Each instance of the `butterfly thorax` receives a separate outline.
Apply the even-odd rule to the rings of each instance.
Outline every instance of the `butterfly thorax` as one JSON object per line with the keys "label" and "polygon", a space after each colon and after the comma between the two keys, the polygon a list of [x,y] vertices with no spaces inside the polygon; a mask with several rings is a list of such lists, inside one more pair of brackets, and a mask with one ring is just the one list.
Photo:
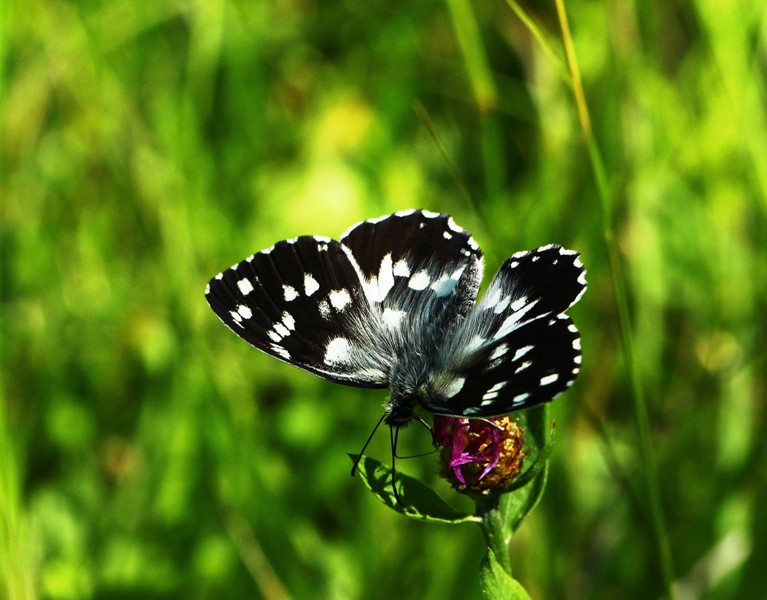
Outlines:
{"label": "butterfly thorax", "polygon": [[422,399],[428,392],[426,382],[428,378],[428,374],[433,368],[432,360],[425,358],[433,353],[416,353],[406,355],[394,363],[389,376],[389,382],[391,393],[386,406],[386,412],[385,423],[390,426],[405,427],[413,418],[416,407],[422,404]]}

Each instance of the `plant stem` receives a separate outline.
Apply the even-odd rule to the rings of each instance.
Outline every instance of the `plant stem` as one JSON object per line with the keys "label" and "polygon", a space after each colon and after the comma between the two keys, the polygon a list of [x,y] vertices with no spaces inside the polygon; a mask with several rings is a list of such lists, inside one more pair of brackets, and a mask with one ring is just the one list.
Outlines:
{"label": "plant stem", "polygon": [[477,500],[478,514],[482,518],[481,525],[488,547],[493,553],[497,561],[506,573],[512,576],[509,552],[509,544],[512,532],[506,513],[501,506],[500,497],[495,496],[485,499]]}
{"label": "plant stem", "polygon": [[656,462],[652,444],[648,412],[635,357],[625,282],[613,228],[612,209],[604,168],[598,146],[594,138],[587,104],[581,80],[574,46],[570,32],[564,0],[555,1],[568,67],[582,131],[587,147],[600,201],[603,225],[603,236],[608,255],[611,275],[616,300],[623,350],[630,381],[644,477],[650,509],[653,531],[657,546],[666,594],[671,599],[675,598],[673,583],[674,571],[661,501]]}

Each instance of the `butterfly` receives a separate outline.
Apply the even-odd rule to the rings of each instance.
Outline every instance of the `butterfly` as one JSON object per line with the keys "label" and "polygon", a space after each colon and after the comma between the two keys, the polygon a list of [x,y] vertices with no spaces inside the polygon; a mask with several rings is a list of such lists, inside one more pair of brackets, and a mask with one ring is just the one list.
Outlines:
{"label": "butterfly", "polygon": [[407,210],[355,224],[337,240],[316,236],[304,236],[282,241],[249,257],[212,278],[205,291],[208,304],[228,328],[261,351],[332,382],[366,388],[389,388],[390,394],[382,421],[397,431],[418,416],[418,408],[439,415],[489,418],[548,402],[572,384],[581,368],[580,334],[565,311],[580,299],[586,288],[585,270],[577,252],[552,244],[513,254],[500,268],[480,300],[476,301],[483,272],[483,256],[475,240],[448,215],[421,210]]}

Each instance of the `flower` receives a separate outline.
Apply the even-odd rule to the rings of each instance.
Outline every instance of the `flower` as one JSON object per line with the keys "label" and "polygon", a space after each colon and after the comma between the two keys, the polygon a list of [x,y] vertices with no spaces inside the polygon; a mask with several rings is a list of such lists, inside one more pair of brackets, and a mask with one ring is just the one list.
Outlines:
{"label": "flower", "polygon": [[507,416],[488,419],[472,419],[434,415],[435,444],[442,447],[442,474],[456,490],[466,493],[487,495],[503,491],[521,471],[524,454],[523,432],[516,422]]}

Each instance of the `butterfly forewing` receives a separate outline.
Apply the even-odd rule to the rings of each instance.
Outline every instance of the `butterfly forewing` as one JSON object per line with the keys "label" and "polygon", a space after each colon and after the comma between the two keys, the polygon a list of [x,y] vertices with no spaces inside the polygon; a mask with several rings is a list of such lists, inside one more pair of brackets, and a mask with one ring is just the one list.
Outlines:
{"label": "butterfly forewing", "polygon": [[326,238],[303,236],[296,239],[277,243],[272,248],[258,253],[225,271],[210,281],[206,296],[211,307],[223,322],[238,335],[264,352],[306,370],[336,382],[365,387],[381,387],[386,385],[386,374],[368,364],[359,364],[348,350],[359,336],[358,323],[365,318],[368,307],[357,273],[340,243]]}
{"label": "butterfly forewing", "polygon": [[572,384],[580,368],[581,357],[579,332],[564,311],[580,298],[586,287],[585,272],[577,253],[552,244],[529,252],[517,253],[502,266],[482,299],[459,328],[446,341],[440,355],[440,364],[433,371],[423,403],[427,409],[438,413],[469,416],[493,416],[536,405],[550,400]]}

